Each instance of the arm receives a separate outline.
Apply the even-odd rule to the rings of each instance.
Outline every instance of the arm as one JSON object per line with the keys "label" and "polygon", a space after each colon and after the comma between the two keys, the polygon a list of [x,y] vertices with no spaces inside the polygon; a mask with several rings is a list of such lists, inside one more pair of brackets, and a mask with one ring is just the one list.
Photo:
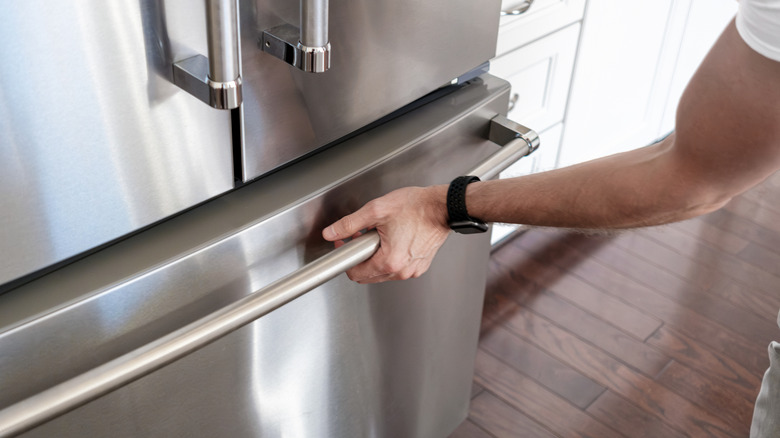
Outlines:
{"label": "arm", "polygon": [[[478,182],[469,185],[466,197],[470,215],[487,221],[574,228],[626,228],[661,224],[681,220],[712,211],[727,203],[731,198],[755,185],[780,168],[780,64],[756,53],[743,42],[732,21],[710,52],[689,84],[678,106],[676,132],[659,144],[553,171],[505,180]],[[348,273],[353,280],[371,282],[419,276],[429,266],[430,260],[447,237],[446,185],[425,188],[405,188],[370,202],[366,207],[325,229],[323,235],[328,241],[343,239],[364,228],[377,228],[382,239],[380,251],[368,261],[354,268]],[[415,199],[410,203],[407,198],[413,193]],[[413,203],[418,204],[412,209],[405,209]]]}

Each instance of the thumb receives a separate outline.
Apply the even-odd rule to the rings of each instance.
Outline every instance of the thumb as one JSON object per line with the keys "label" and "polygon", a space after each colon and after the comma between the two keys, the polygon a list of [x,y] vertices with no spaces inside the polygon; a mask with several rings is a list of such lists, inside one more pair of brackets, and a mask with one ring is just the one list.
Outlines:
{"label": "thumb", "polygon": [[361,213],[360,209],[359,211],[344,217],[327,227],[323,229],[322,235],[325,240],[332,241],[336,241],[346,239],[352,237],[361,230],[372,227],[372,224],[366,223]]}

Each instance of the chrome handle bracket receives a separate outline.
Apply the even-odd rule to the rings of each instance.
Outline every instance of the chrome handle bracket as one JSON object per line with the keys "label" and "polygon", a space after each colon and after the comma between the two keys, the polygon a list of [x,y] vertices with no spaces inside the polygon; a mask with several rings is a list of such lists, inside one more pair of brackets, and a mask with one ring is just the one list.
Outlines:
{"label": "chrome handle bracket", "polygon": [[491,118],[488,139],[502,146],[500,150],[487,158],[467,174],[477,176],[484,181],[494,177],[519,159],[532,153],[540,146],[540,140],[538,134],[533,130],[510,120],[501,114]]}
{"label": "chrome handle bracket", "polygon": [[526,155],[530,154],[537,150],[540,144],[540,140],[538,135],[535,131],[509,119],[501,114],[491,119],[489,135],[489,140],[503,146],[516,139],[521,139],[527,143],[529,149]]}
{"label": "chrome handle bracket", "polygon": [[173,75],[175,84],[195,97],[214,108],[221,109],[234,109],[239,107],[242,101],[242,85],[240,76],[231,81],[219,82],[211,80],[209,76],[209,59],[202,55],[196,55],[173,64]]}
{"label": "chrome handle bracket", "polygon": [[330,67],[330,57],[331,47],[329,42],[322,46],[317,46],[313,47],[302,44],[299,40],[300,30],[289,23],[264,31],[259,43],[263,51],[282,60],[287,63],[306,72],[321,73],[327,71]]}
{"label": "chrome handle bracket", "polygon": [[300,29],[290,24],[285,24],[263,31],[259,41],[260,49],[274,56],[299,69],[307,72],[320,73],[327,71],[330,67],[331,47],[328,37],[328,0],[300,0]]}
{"label": "chrome handle bracket", "polygon": [[239,107],[242,101],[242,85],[239,60],[240,52],[238,34],[237,0],[207,0],[208,59],[201,54],[173,63],[173,78],[175,84],[203,102],[217,109],[234,109]]}

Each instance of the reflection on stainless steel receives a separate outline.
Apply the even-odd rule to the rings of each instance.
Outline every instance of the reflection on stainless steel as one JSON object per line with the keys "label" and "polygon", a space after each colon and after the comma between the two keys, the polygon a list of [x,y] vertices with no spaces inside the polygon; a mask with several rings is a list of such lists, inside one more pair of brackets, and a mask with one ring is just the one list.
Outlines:
{"label": "reflection on stainless steel", "polygon": [[[0,297],[0,406],[7,407],[86,372],[179,329],[266,286],[281,273],[292,272],[333,249],[320,236],[321,228],[369,200],[401,186],[445,183],[496,151],[497,146],[486,139],[491,117],[507,108],[508,83],[486,76],[412,112],[189,211]],[[26,437],[141,436],[192,437],[196,436],[413,437],[446,436],[467,414],[490,242],[486,236],[451,236],[426,275],[414,280],[370,286],[357,285],[342,275],[240,329],[136,381],[22,434]]]}
{"label": "reflection on stainless steel", "polygon": [[208,60],[200,54],[177,62],[173,64],[174,74],[174,81],[177,85],[203,102],[217,109],[234,109],[240,106],[242,99],[242,83],[240,73],[240,52],[238,34],[237,0],[207,0],[206,6],[208,53]]}
{"label": "reflection on stainless steel", "polygon": [[14,436],[70,411],[124,385],[140,378],[234,331],[297,298],[372,256],[379,246],[379,235],[373,231],[310,263],[290,274],[226,307],[221,309],[139,349],[135,350],[108,363],[0,411],[0,437]]}
{"label": "reflection on stainless steel", "polygon": [[233,187],[230,114],[204,106],[171,83],[171,58],[184,58],[205,49],[205,20],[189,20],[190,16],[206,17],[203,2],[166,0],[164,9],[157,0],[108,2],[102,0],[62,1],[31,0],[17,3],[0,13],[0,115],[0,246],[5,256],[0,259],[0,285],[113,240],[215,196]]}
{"label": "reflection on stainless steel", "polygon": [[524,0],[520,5],[510,10],[502,10],[500,14],[502,16],[513,16],[520,15],[528,11],[531,7],[534,1],[535,0]]}
{"label": "reflection on stainless steel", "polygon": [[278,40],[286,40],[297,47],[298,33],[294,28],[284,35],[280,26],[287,24],[299,25],[300,3],[283,0],[240,0],[245,133],[243,163],[244,180],[252,180],[319,147],[330,143],[387,115],[405,104],[423,96],[482,64],[494,56],[498,29],[500,0],[384,0],[330,0],[328,6],[328,41],[335,51],[329,70],[322,74],[310,74],[276,61],[273,56],[286,57],[286,62],[295,62],[295,56]]}

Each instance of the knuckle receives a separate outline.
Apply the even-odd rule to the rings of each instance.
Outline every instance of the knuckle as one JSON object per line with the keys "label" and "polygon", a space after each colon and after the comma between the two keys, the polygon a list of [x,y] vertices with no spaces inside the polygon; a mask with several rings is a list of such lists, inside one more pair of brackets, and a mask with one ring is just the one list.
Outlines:
{"label": "knuckle", "polygon": [[385,273],[390,273],[394,274],[399,273],[404,269],[405,263],[400,259],[396,257],[386,260],[383,266]]}
{"label": "knuckle", "polygon": [[376,199],[366,204],[366,211],[371,217],[379,219],[386,217],[386,209],[384,203],[379,200],[380,199]]}

